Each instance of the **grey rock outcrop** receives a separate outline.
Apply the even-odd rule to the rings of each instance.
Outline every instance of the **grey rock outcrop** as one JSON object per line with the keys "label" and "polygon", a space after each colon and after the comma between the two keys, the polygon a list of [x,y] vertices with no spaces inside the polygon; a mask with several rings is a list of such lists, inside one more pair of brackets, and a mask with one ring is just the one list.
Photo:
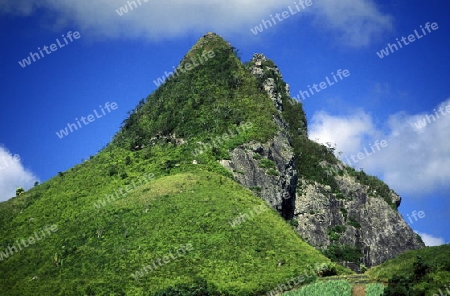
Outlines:
{"label": "grey rock outcrop", "polygon": [[[290,219],[294,216],[295,200],[295,194],[298,176],[295,167],[293,148],[287,130],[287,124],[280,115],[274,118],[278,130],[274,138],[266,143],[259,143],[255,142],[246,144],[236,148],[230,153],[230,160],[222,160],[221,164],[232,172],[235,178],[239,183],[248,188],[253,190],[256,194],[267,202],[281,214],[283,218]],[[249,70],[258,78],[262,79],[267,71],[271,71],[277,74],[281,80],[281,75],[277,67],[268,67],[262,64],[267,60],[262,54],[255,54],[252,61],[253,65]],[[275,105],[279,112],[282,110],[282,95],[278,92],[273,78],[268,78],[262,81],[264,89]],[[284,91],[289,92],[289,88],[287,85]]]}
{"label": "grey rock outcrop", "polygon": [[290,219],[294,216],[295,198],[295,193],[297,181],[297,173],[295,169],[293,152],[286,136],[282,132],[278,132],[274,139],[266,143],[249,143],[234,149],[230,154],[230,160],[221,160],[222,165],[230,170],[238,182],[244,186],[252,190],[274,208],[286,219]]}
{"label": "grey rock outcrop", "polygon": [[[301,179],[296,199],[295,216],[298,222],[297,231],[308,243],[323,251],[332,244],[337,244],[359,249],[362,253],[361,263],[368,267],[377,265],[398,255],[407,250],[418,249],[424,246],[418,237],[402,218],[398,211],[392,209],[388,203],[367,186],[359,184],[354,178],[345,174],[341,176],[336,176],[336,180],[339,186],[343,196],[332,193],[329,186],[325,186],[316,182]],[[334,232],[335,227],[346,228],[342,233]],[[394,202],[400,199],[397,194],[392,193]]]}
{"label": "grey rock outcrop", "polygon": [[[281,73],[276,65],[267,66],[267,59],[264,55],[260,54],[255,54],[251,60],[252,66],[249,71],[258,79],[263,79],[263,87],[266,92],[274,103],[276,108],[280,111],[282,111],[282,94],[277,90],[276,79],[281,79]],[[286,89],[284,90],[289,95],[289,85],[286,84]],[[275,78],[270,77],[266,77],[266,73],[271,73]]]}
{"label": "grey rock outcrop", "polygon": [[[236,180],[272,205],[286,219],[295,218],[298,222],[297,231],[308,243],[320,250],[325,250],[332,245],[355,250],[361,254],[357,261],[344,263],[359,272],[359,262],[367,267],[377,265],[406,251],[424,247],[423,242],[406,223],[396,209],[401,204],[401,197],[392,191],[383,197],[372,188],[363,184],[348,174],[343,163],[339,161],[337,165],[330,166],[325,163],[333,173],[332,177],[340,190],[332,190],[330,186],[319,183],[298,175],[295,165],[293,149],[289,133],[289,126],[282,116],[283,108],[290,108],[283,105],[283,97],[290,98],[288,85],[283,83],[279,69],[263,55],[255,54],[249,65],[250,72],[256,77],[261,87],[270,97],[278,111],[279,115],[273,118],[278,128],[275,137],[266,143],[247,143],[230,151],[230,160],[222,160],[221,164],[232,172]],[[305,128],[301,133],[302,137],[307,137]]]}

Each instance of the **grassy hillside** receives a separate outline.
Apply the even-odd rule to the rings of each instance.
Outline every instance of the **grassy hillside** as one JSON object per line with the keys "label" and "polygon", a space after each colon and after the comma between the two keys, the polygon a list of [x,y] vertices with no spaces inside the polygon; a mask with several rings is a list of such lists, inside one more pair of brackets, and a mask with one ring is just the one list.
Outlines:
{"label": "grassy hillside", "polygon": [[389,281],[389,285],[392,290],[392,294],[386,295],[428,295],[439,294],[438,289],[444,291],[450,283],[450,244],[434,247],[428,247],[419,250],[409,251],[401,255],[378,266],[369,269],[366,274],[375,279],[382,281]]}
{"label": "grassy hillside", "polygon": [[[5,203],[0,204],[1,217],[9,215],[7,223],[1,226],[3,244],[1,250],[18,239],[31,237],[34,231],[48,224],[58,225],[57,231],[0,262],[1,277],[0,284],[5,295],[106,295],[143,295],[200,278],[216,286],[219,291],[226,291],[232,295],[255,295],[270,289],[280,283],[309,269],[308,265],[330,261],[295,235],[290,226],[261,200],[228,178],[216,174],[194,169],[195,173],[182,173],[149,181],[121,198],[115,199],[98,209],[92,205],[100,196],[91,193],[86,196],[71,194],[57,187],[51,190],[53,185],[75,183],[70,173],[65,174],[63,183],[55,179]],[[135,279],[134,274],[153,261],[174,254],[177,258],[171,257]],[[242,214],[248,214],[250,218],[242,220],[240,225],[233,227],[229,223]],[[180,248],[189,244],[191,249],[187,252],[177,252]]]}

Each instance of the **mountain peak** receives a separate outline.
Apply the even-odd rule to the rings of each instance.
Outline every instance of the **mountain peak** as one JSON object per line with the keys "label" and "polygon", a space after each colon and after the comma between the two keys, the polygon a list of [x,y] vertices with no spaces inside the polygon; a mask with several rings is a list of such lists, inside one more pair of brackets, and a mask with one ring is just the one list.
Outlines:
{"label": "mountain peak", "polygon": [[[210,32],[201,37],[185,56],[177,69],[162,81],[157,90],[140,102],[126,120],[111,144],[87,161],[0,205],[0,262],[0,273],[7,275],[0,282],[5,295],[46,295],[57,286],[59,295],[68,295],[75,291],[85,294],[141,295],[146,291],[160,295],[191,282],[200,275],[204,286],[216,290],[210,283],[217,284],[218,295],[262,295],[314,263],[322,263],[328,267],[320,273],[312,272],[312,276],[341,274],[349,272],[331,263],[330,259],[345,264],[358,271],[378,264],[409,250],[421,248],[423,244],[397,211],[399,197],[382,181],[346,166],[335,157],[333,150],[308,139],[306,117],[301,103],[290,97],[289,88],[275,63],[261,54],[256,54],[245,66],[237,56],[235,48],[217,34]],[[50,224],[58,225],[58,233],[22,250],[16,242],[18,238],[27,237],[34,242],[31,232]],[[169,254],[189,244],[193,248],[176,260],[167,262]],[[80,275],[80,269],[85,278],[69,281]]]}
{"label": "mountain peak", "polygon": [[194,56],[202,55],[206,52],[214,52],[220,49],[233,49],[230,43],[217,34],[213,32],[208,32],[197,41],[188,52],[183,59],[181,64],[190,59]]}
{"label": "mountain peak", "polygon": [[202,36],[196,44],[200,44],[200,45],[212,42],[217,42],[225,44],[231,47],[231,44],[224,39],[219,35],[213,32],[209,32]]}

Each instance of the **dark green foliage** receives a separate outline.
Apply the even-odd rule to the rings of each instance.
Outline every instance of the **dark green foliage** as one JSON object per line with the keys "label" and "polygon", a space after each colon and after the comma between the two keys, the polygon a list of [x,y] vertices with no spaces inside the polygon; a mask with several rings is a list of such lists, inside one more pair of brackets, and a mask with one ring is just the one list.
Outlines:
{"label": "dark green foliage", "polygon": [[109,170],[108,168],[109,176],[113,176],[119,173],[119,170],[117,165],[110,165]]}
{"label": "dark green foliage", "polygon": [[279,175],[279,173],[276,169],[276,167],[274,161],[271,160],[266,158],[262,158],[259,163],[259,167],[267,169],[266,172],[268,175],[277,176]]}
{"label": "dark green foliage", "polygon": [[417,256],[417,258],[416,262],[413,263],[413,270],[414,274],[413,276],[413,280],[417,282],[424,278],[424,276],[431,272],[432,270],[431,266],[428,263],[424,262],[423,258],[421,256]]}
{"label": "dark green foliage", "polygon": [[338,233],[344,233],[346,230],[346,226],[344,225],[336,225],[330,230],[335,232]]}
{"label": "dark green foliage", "polygon": [[342,192],[339,191],[335,193],[335,197],[338,199],[345,199],[345,197]]}
{"label": "dark green foliage", "polygon": [[344,225],[336,225],[330,229],[328,233],[329,239],[332,241],[336,241],[340,239],[341,234],[345,232],[346,228]]}
{"label": "dark green foliage", "polygon": [[129,165],[133,162],[132,161],[130,156],[127,156],[125,160],[125,164],[128,165]]}
{"label": "dark green foliage", "polygon": [[259,163],[259,167],[264,168],[275,168],[275,164],[274,161],[270,160],[271,159],[263,158],[265,159],[261,159],[261,161]]}
{"label": "dark green foliage", "polygon": [[289,224],[294,227],[297,227],[299,224],[298,220],[294,218],[289,220]]}
{"label": "dark green foliage", "polygon": [[411,291],[411,281],[409,278],[400,276],[394,276],[393,278],[389,280],[388,286],[385,288],[383,296],[412,296]]}
{"label": "dark green foliage", "polygon": [[450,244],[434,247],[428,247],[418,250],[409,251],[404,253],[399,256],[380,265],[370,269],[365,273],[378,280],[388,281],[389,285],[385,291],[387,295],[412,295],[412,296],[440,294],[439,290],[446,291],[446,287],[449,283],[450,279]]}
{"label": "dark green foliage", "polygon": [[338,241],[341,235],[340,234],[335,232],[329,231],[328,234],[330,241]]}
{"label": "dark green foliage", "polygon": [[22,195],[25,191],[22,187],[20,187],[16,189],[16,196],[18,196]]}
{"label": "dark green foliage", "polygon": [[319,164],[324,160],[334,165],[338,161],[332,152],[326,147],[308,139],[308,138],[300,136],[292,139],[297,167],[298,172],[307,179],[318,182],[325,185],[330,185],[332,192],[339,192],[339,188],[333,175],[329,173],[326,169]]}
{"label": "dark green foliage", "polygon": [[267,170],[267,173],[268,175],[277,176],[279,175],[279,172],[276,170],[272,168],[271,168]]}
{"label": "dark green foliage", "polygon": [[255,153],[254,152],[253,157],[255,160],[260,160],[262,157],[260,154]]}
{"label": "dark green foliage", "polygon": [[349,222],[348,220],[347,224],[359,229],[360,227],[361,229],[361,224],[357,221],[356,220],[354,217],[349,217]]}
{"label": "dark green foliage", "polygon": [[343,207],[341,207],[340,210],[344,217],[344,220],[347,220],[348,211]]}
{"label": "dark green foliage", "polygon": [[258,186],[253,186],[248,188],[251,190],[259,193],[260,191],[261,193],[262,188]]}
{"label": "dark green foliage", "polygon": [[418,288],[414,287],[421,281],[425,279],[425,277],[433,271],[430,265],[424,261],[421,256],[417,256],[416,260],[413,264],[413,275],[410,277],[400,276],[394,275],[389,281],[388,286],[385,290],[384,296],[391,296],[398,295],[402,296],[415,295],[424,295],[422,289],[420,289],[420,284]]}
{"label": "dark green foliage", "polygon": [[346,261],[353,262],[359,265],[360,261],[360,260],[363,256],[363,255],[360,248],[347,245],[334,244],[330,245],[329,245],[327,249],[323,251],[323,254],[335,262]]}
{"label": "dark green foliage", "polygon": [[337,270],[336,265],[332,264],[330,264],[326,269],[322,270],[322,276],[325,277],[331,276],[338,275],[338,271]]}

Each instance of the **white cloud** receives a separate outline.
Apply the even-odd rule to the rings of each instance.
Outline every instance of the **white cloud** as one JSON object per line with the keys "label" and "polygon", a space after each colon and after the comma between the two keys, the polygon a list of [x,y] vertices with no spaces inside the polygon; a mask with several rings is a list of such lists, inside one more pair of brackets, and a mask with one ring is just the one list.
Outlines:
{"label": "white cloud", "polygon": [[445,244],[445,242],[443,238],[441,238],[435,237],[429,234],[423,233],[416,231],[415,232],[420,235],[422,239],[426,246],[437,246]]}
{"label": "white cloud", "polygon": [[330,29],[337,32],[339,41],[349,46],[356,47],[365,46],[369,45],[372,39],[379,37],[385,32],[393,29],[393,17],[381,12],[373,1],[369,0],[346,0],[342,1],[330,0],[321,0],[314,4],[315,12],[317,18],[316,23],[322,26],[326,29]]}
{"label": "white cloud", "polygon": [[[294,7],[294,0],[231,0],[227,1],[215,0],[168,1],[142,0],[134,0],[139,6],[121,16],[115,11],[128,3],[124,0],[77,0],[0,0],[0,14],[10,14],[27,16],[34,14],[38,10],[47,14],[42,18],[46,26],[52,26],[56,29],[61,30],[67,28],[80,31],[81,35],[92,34],[99,37],[129,38],[144,37],[153,40],[176,37],[188,33],[202,34],[211,31],[221,34],[228,33],[251,34],[250,29],[259,24],[262,19],[269,20],[269,15],[286,11],[288,6]],[[315,22],[334,32],[336,37],[346,45],[353,46],[363,46],[368,44],[373,38],[389,29],[392,22],[391,17],[380,12],[372,0],[313,0],[313,5],[304,9],[305,14],[313,14]]]}
{"label": "white cloud", "polygon": [[333,144],[337,144],[337,149],[347,153],[357,152],[363,143],[363,139],[373,134],[375,129],[370,116],[363,112],[358,112],[350,116],[340,117],[330,115],[323,111],[321,111],[314,114],[309,130],[309,137],[314,140],[316,140],[321,143],[331,142]]}
{"label": "white cloud", "polygon": [[0,201],[4,201],[9,199],[15,196],[16,188],[22,187],[26,190],[30,188],[34,185],[34,182],[39,180],[33,173],[28,170],[24,168],[20,160],[20,156],[11,154],[6,148],[0,146]]}
{"label": "white cloud", "polygon": [[[380,174],[385,182],[399,193],[416,196],[438,192],[448,192],[450,188],[450,139],[447,134],[450,129],[450,115],[435,114],[435,109],[438,113],[440,107],[446,114],[445,107],[450,105],[450,99],[443,102],[428,114],[420,114],[410,115],[403,112],[391,115],[385,125],[377,128],[368,114],[359,112],[354,115],[345,117],[333,116],[320,112],[315,115],[310,130],[310,139],[319,138],[321,143],[331,142],[337,144],[337,151],[341,150],[344,152],[342,160],[348,163],[348,158],[360,152],[364,153],[363,160],[350,161],[351,165],[358,169],[362,168],[372,174]],[[388,146],[379,150],[374,146],[376,140],[385,140]],[[418,122],[426,119],[426,115],[430,116],[425,127],[417,128]],[[430,115],[435,115],[435,122]],[[365,153],[364,148],[371,154]],[[376,150],[374,154],[371,146]]]}

